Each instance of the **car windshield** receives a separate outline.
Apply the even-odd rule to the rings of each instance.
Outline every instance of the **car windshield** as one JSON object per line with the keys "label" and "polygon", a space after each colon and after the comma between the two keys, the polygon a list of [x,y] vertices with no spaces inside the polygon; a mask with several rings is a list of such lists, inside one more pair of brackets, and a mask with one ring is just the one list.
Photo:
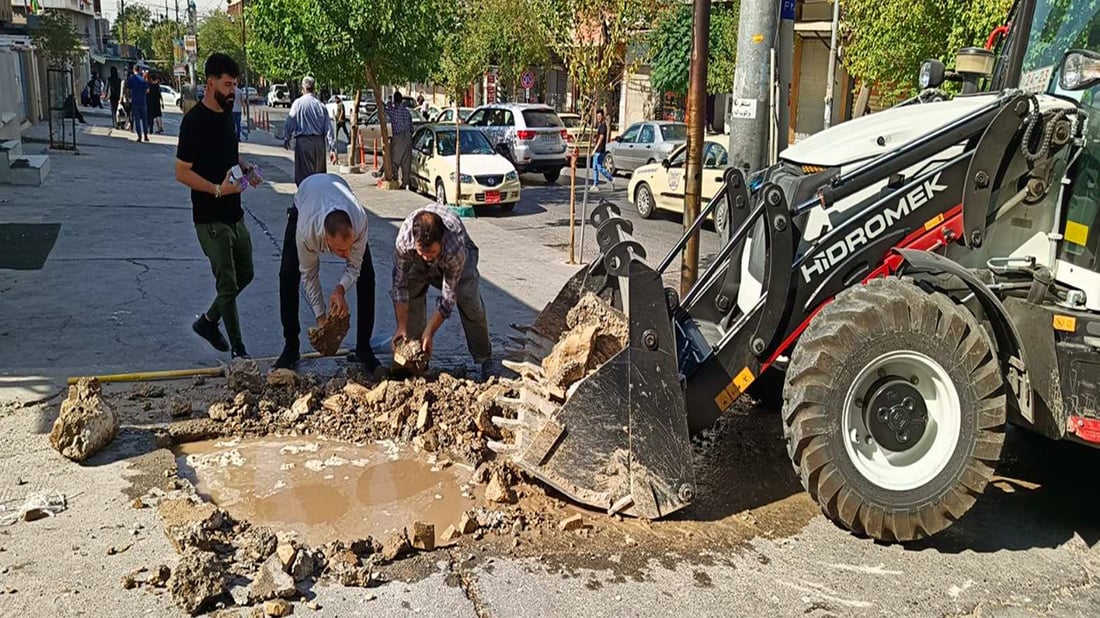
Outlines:
{"label": "car windshield", "polygon": [[686,125],[678,124],[670,124],[666,125],[661,125],[661,131],[665,141],[687,140],[686,129]]}
{"label": "car windshield", "polygon": [[583,126],[582,121],[580,117],[570,116],[559,117],[563,126],[567,128],[579,128]]}
{"label": "car windshield", "polygon": [[[485,136],[480,130],[471,129],[459,131],[461,146],[461,154],[465,155],[480,154],[486,155],[495,152]],[[455,130],[441,130],[436,132],[436,141],[439,154],[443,156],[450,156],[455,154]]]}
{"label": "car windshield", "polygon": [[538,128],[563,127],[562,121],[553,110],[537,110],[525,110],[522,112],[526,126],[530,128]]}

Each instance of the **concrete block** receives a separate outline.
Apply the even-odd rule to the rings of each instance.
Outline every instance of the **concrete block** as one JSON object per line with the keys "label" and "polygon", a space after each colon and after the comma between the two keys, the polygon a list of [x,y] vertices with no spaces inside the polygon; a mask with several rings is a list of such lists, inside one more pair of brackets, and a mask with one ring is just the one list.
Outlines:
{"label": "concrete block", "polygon": [[22,148],[21,141],[17,140],[9,140],[7,141],[0,141],[0,184],[11,184],[11,180],[10,165],[14,160],[22,155]]}
{"label": "concrete block", "polygon": [[50,171],[50,158],[45,155],[25,155],[16,159],[10,164],[9,169],[12,185],[38,186],[42,184]]}

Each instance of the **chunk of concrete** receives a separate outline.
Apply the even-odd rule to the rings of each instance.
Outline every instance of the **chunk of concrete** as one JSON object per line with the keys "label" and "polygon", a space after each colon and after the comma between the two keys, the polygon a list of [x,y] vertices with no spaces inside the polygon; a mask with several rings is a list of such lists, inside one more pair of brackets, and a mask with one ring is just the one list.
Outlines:
{"label": "chunk of concrete", "polygon": [[60,413],[52,428],[49,438],[51,446],[67,458],[74,461],[82,462],[111,442],[117,434],[120,423],[118,415],[103,399],[101,385],[95,378],[81,378],[77,384],[70,386],[68,396],[61,404]]}

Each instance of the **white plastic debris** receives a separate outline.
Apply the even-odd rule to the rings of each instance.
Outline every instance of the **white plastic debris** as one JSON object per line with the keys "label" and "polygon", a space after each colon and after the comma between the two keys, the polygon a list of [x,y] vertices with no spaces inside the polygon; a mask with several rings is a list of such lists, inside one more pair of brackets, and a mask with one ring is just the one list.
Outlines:
{"label": "white plastic debris", "polygon": [[12,525],[19,521],[33,521],[53,516],[67,509],[67,497],[56,490],[48,492],[32,494],[18,507],[14,508],[0,503],[0,525]]}

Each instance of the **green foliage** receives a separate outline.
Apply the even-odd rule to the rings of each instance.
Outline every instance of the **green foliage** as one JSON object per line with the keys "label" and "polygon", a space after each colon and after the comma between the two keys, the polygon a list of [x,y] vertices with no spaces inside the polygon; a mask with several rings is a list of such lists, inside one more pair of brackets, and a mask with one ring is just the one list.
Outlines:
{"label": "green foliage", "polygon": [[[662,16],[649,38],[652,57],[650,79],[655,90],[661,93],[670,91],[685,96],[688,90],[693,28],[693,13],[691,4],[678,4]],[[732,90],[736,61],[739,2],[713,4],[710,16],[707,83],[708,93],[728,92]]]}
{"label": "green foliage", "polygon": [[196,35],[200,63],[211,54],[218,52],[225,53],[231,57],[245,70],[245,56],[240,23],[232,19],[226,12],[216,11],[207,16],[199,23]]}
{"label": "green foliage", "polygon": [[647,60],[644,45],[648,28],[671,6],[671,0],[530,0],[535,14],[540,16],[552,50],[563,59],[582,98],[581,108],[588,112],[621,81],[625,73],[634,71],[641,62]]}
{"label": "green foliage", "polygon": [[122,33],[125,32],[125,43],[139,50],[143,56],[147,58],[154,55],[151,26],[152,22],[150,9],[140,4],[129,4],[118,16],[112,26],[111,31],[112,38],[120,43],[124,42]]}
{"label": "green foliage", "polygon": [[474,32],[487,46],[490,60],[499,67],[500,84],[517,84],[520,77],[525,70],[542,65],[550,59],[549,35],[543,30],[544,24],[539,12],[541,4],[528,0],[479,0],[478,22]]}
{"label": "green foliage", "polygon": [[925,59],[938,58],[951,66],[956,52],[960,47],[984,45],[990,30],[1005,22],[1012,0],[955,0],[947,3],[942,0],[846,0],[843,6],[848,39],[843,59],[848,72],[855,78],[876,84],[881,95],[888,101],[894,101],[915,94],[920,63]]}
{"label": "green foliage", "polygon": [[456,4],[454,10],[447,16],[448,24],[441,32],[441,54],[438,65],[433,72],[433,78],[444,86],[449,95],[456,100],[460,99],[463,91],[482,75],[489,65],[490,39],[486,36],[485,25],[487,14],[485,5],[475,1],[464,1]]}
{"label": "green foliage", "polygon": [[53,10],[48,10],[42,16],[38,26],[33,31],[32,38],[36,47],[43,51],[52,67],[68,67],[73,63],[80,52],[80,48],[83,44],[72,20],[61,11]]}
{"label": "green foliage", "polygon": [[173,40],[182,36],[182,26],[173,21],[161,21],[154,25],[151,30],[152,58],[164,65],[172,65],[174,58],[174,45]]}

